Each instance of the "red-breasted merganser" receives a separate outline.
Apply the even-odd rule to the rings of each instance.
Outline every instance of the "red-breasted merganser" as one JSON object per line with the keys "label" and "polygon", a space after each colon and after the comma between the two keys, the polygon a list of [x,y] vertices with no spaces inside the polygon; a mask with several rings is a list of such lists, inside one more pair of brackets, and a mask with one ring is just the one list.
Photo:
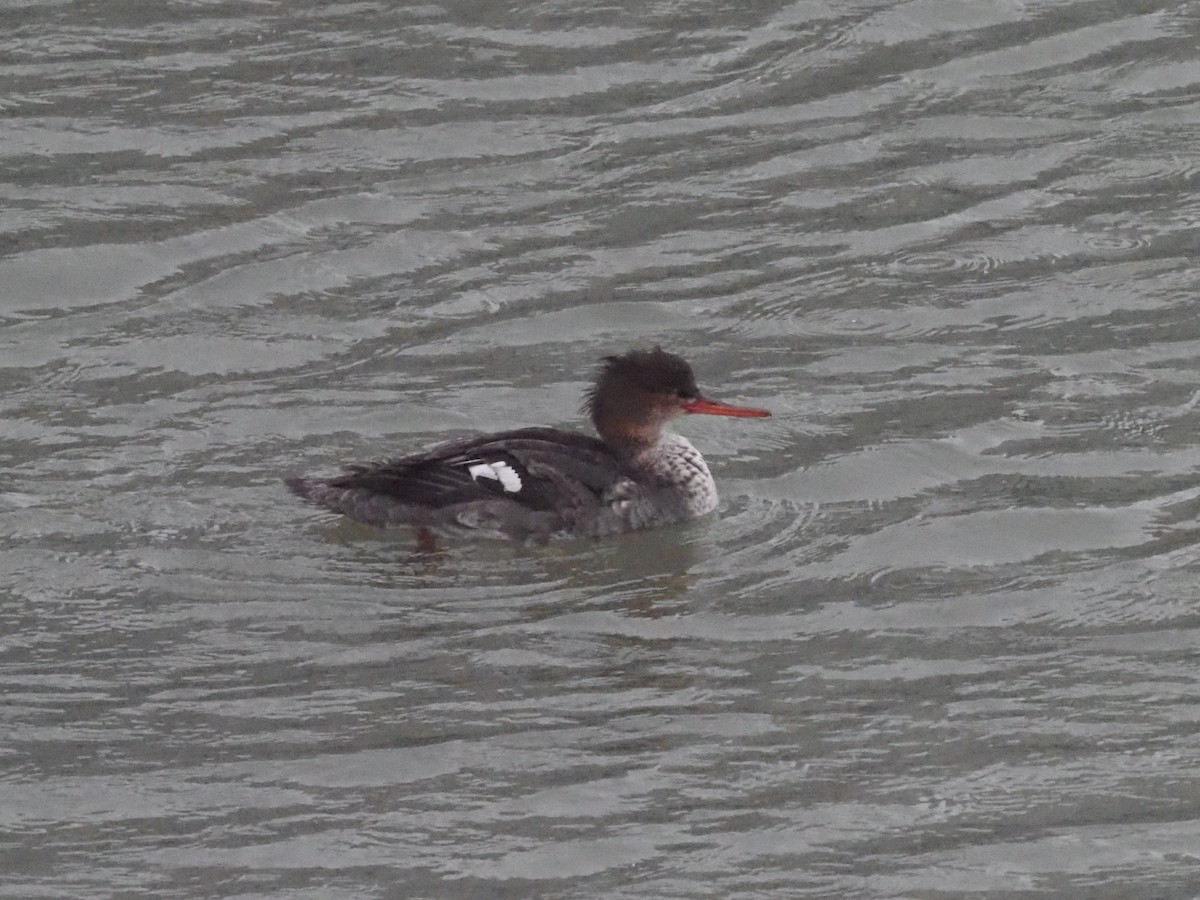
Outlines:
{"label": "red-breasted merganser", "polygon": [[727,405],[702,396],[690,366],[681,358],[657,347],[604,358],[584,402],[599,438],[546,427],[532,427],[452,441],[425,453],[347,467],[342,475],[330,478],[289,477],[285,483],[295,495],[361,522],[380,527],[406,524],[436,531],[465,531],[544,543],[550,536],[596,537],[663,525],[712,512],[719,503],[715,482],[703,458],[687,439],[663,430],[667,422],[685,413],[743,417],[770,417],[767,410]]}

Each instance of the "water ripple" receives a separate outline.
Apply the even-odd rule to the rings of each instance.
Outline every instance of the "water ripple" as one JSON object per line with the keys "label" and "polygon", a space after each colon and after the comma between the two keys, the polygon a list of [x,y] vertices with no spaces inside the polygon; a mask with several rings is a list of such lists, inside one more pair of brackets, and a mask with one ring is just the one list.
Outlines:
{"label": "water ripple", "polygon": [[[1197,102],[1194,21],[1182,4],[898,2],[756,8],[376,5],[342,1],[311,8],[27,4],[6,14],[8,56],[0,68],[6,206],[0,213],[0,536],[0,682],[5,692],[0,808],[5,896],[476,896],[925,895],[1188,896],[1196,882],[1195,606],[1200,330],[1194,314]],[[611,541],[524,547],[464,541],[426,553],[405,530],[387,533],[332,520],[290,501],[279,475],[420,448],[476,428],[579,423],[578,400],[597,355],[656,342],[685,354],[712,395],[772,408],[762,423],[693,416],[677,424],[705,453],[723,491],[717,516]]]}

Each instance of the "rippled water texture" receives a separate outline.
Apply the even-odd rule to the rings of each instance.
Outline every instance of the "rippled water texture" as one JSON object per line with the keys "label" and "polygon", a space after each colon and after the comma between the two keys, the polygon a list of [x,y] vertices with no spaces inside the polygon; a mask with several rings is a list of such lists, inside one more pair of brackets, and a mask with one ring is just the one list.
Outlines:
{"label": "rippled water texture", "polygon": [[[1200,12],[1188,2],[682,2],[643,4],[27,3],[0,10],[0,723],[0,897],[1186,898],[1200,893],[1200,605],[1198,601]],[[717,517],[633,538],[532,548],[463,543],[422,554],[410,535],[341,524],[286,495],[279,476],[422,447],[472,428],[577,423],[577,402],[597,355],[658,342],[689,357],[715,397],[773,408],[769,421],[687,420],[682,429],[706,452],[724,493]]]}

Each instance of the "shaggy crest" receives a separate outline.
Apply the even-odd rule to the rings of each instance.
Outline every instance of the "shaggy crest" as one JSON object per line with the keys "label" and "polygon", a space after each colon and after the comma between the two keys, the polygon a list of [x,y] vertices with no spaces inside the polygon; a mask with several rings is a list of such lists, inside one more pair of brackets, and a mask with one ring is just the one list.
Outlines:
{"label": "shaggy crest", "polygon": [[[607,356],[602,358],[595,382],[585,395],[583,410],[595,420],[599,398],[606,392],[619,394],[631,391],[669,395],[684,399],[694,399],[700,394],[692,369],[684,359],[657,346],[649,350],[634,350],[619,356]],[[625,391],[614,390],[614,385],[620,385]]]}

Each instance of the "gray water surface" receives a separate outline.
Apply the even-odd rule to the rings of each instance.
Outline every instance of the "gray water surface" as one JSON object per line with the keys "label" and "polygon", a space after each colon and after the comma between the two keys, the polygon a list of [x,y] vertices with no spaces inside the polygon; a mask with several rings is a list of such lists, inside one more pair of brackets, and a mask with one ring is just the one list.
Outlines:
{"label": "gray water surface", "polygon": [[[1195,3],[884,1],[711,4],[27,3],[0,11],[0,897],[1190,898],[1200,895],[1200,441],[1200,163],[1200,8]],[[423,554],[411,536],[337,522],[286,495],[279,476],[422,448],[472,429],[579,422],[578,401],[598,355],[656,343],[687,356],[714,397],[773,408],[769,421],[690,419],[679,426],[706,454],[723,491],[721,512],[696,524],[612,540],[529,548],[463,541]]]}

